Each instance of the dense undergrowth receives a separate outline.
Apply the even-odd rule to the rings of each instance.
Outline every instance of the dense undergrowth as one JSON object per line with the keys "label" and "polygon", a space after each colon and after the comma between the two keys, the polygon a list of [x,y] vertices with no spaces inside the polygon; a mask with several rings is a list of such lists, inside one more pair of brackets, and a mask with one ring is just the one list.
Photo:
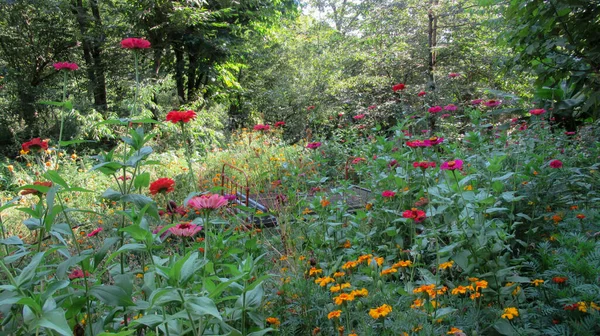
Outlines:
{"label": "dense undergrowth", "polygon": [[[3,333],[19,335],[319,335],[598,335],[600,320],[598,217],[599,187],[597,125],[588,124],[570,133],[557,127],[550,108],[521,111],[491,97],[479,101],[457,102],[441,107],[431,100],[408,105],[410,88],[394,86],[398,125],[383,130],[374,105],[362,114],[332,116],[326,137],[309,131],[311,139],[290,146],[281,140],[285,124],[263,125],[231,135],[227,145],[208,153],[189,132],[196,114],[191,111],[171,111],[161,126],[152,120],[135,117],[102,122],[123,140],[110,151],[79,157],[74,149],[78,142],[58,142],[35,139],[24,144],[18,160],[3,164],[0,310]],[[273,204],[265,211],[244,205],[243,196],[220,187],[225,163],[242,170],[228,175],[244,185],[247,176],[251,194],[273,194]],[[156,135],[168,126],[176,148],[153,151],[164,146]],[[276,227],[257,227],[253,218],[276,217]]]}

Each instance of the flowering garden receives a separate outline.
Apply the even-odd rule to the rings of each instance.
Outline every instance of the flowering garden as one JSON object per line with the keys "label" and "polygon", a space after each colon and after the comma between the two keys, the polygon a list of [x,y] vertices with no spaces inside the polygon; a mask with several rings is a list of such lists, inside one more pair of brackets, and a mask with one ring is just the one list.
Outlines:
{"label": "flowering garden", "polygon": [[[72,138],[65,128],[73,107],[71,85],[80,69],[77,63],[59,61],[52,65],[62,89],[56,101],[41,102],[54,108],[60,122],[56,139],[39,134],[13,149],[13,158],[0,161],[0,333],[8,335],[226,335],[233,336],[294,335],[360,336],[379,335],[600,335],[600,151],[597,122],[581,122],[575,128],[563,121],[552,98],[524,102],[491,90],[466,99],[458,88],[468,75],[456,72],[443,75],[444,96],[411,81],[387,83],[384,103],[370,102],[357,109],[336,110],[320,120],[314,116],[324,107],[318,104],[302,107],[307,119],[301,126],[289,120],[256,117],[253,123],[232,131],[218,145],[208,146],[197,131],[206,125],[205,116],[184,104],[155,118],[145,115],[142,63],[154,46],[145,38],[125,38],[119,43],[136,77],[126,115],[99,121],[90,128],[108,130],[117,136],[107,145],[89,148],[90,139]],[[381,117],[391,110],[395,118]],[[290,140],[290,131],[302,136]]]}

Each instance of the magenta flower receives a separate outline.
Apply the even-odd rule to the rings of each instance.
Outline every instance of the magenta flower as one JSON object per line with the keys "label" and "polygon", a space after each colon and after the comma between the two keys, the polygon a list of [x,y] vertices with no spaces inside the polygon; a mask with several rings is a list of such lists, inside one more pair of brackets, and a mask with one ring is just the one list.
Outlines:
{"label": "magenta flower", "polygon": [[558,160],[552,160],[549,164],[550,167],[553,168],[562,168],[563,166],[563,165],[562,161]]}
{"label": "magenta flower", "polygon": [[426,95],[426,92],[424,91],[420,91],[417,95],[418,97],[422,97]]}
{"label": "magenta flower", "polygon": [[457,110],[457,106],[453,104],[449,104],[444,107],[444,110],[449,111],[455,111]]}
{"label": "magenta flower", "polygon": [[235,201],[237,198],[236,194],[227,194],[223,196],[227,201]]}
{"label": "magenta flower", "polygon": [[90,274],[87,270],[84,277],[84,273],[81,269],[77,268],[78,269],[74,269],[68,276],[69,279],[72,280],[80,278],[83,278],[87,276],[90,276]]}
{"label": "magenta flower", "polygon": [[270,126],[266,124],[258,124],[253,127],[253,130],[258,131],[268,131],[270,130]]}
{"label": "magenta flower", "polygon": [[147,49],[151,47],[151,46],[150,42],[144,39],[140,38],[126,38],[121,41],[121,47],[127,49],[131,49],[135,50],[142,49]]}
{"label": "magenta flower", "polygon": [[443,142],[445,138],[441,137],[433,136],[423,141],[424,145],[424,147],[434,146],[439,144]]}
{"label": "magenta flower", "polygon": [[398,165],[398,161],[394,159],[392,159],[388,164],[387,166],[390,168],[394,168]]}
{"label": "magenta flower", "polygon": [[441,118],[444,119],[450,117],[451,117],[451,115],[446,113],[446,114],[441,115]]}
{"label": "magenta flower", "polygon": [[357,157],[358,158],[354,158],[351,163],[356,165],[357,164],[361,163],[362,162],[366,162],[366,159],[365,158]]}
{"label": "magenta flower", "polygon": [[55,69],[56,70],[63,70],[74,71],[79,69],[78,65],[76,63],[62,62],[56,62],[58,63],[54,63],[53,66]]}
{"label": "magenta flower", "polygon": [[382,197],[386,198],[390,198],[395,196],[396,194],[395,192],[388,190],[382,192]]}
{"label": "magenta flower", "polygon": [[422,222],[426,218],[426,214],[424,211],[416,209],[417,208],[412,208],[411,210],[407,210],[403,212],[402,217],[405,218],[413,219],[416,223]]}
{"label": "magenta flower", "polygon": [[461,74],[459,73],[451,73],[447,76],[450,78],[456,78],[461,76]]}
{"label": "magenta flower", "polygon": [[368,110],[373,110],[377,108],[377,106],[376,105],[372,105],[368,107]]}
{"label": "magenta flower", "polygon": [[364,119],[367,116],[364,114],[360,114],[355,116],[354,115],[353,119],[358,120]]}
{"label": "magenta flower", "polygon": [[530,114],[535,115],[540,115],[545,113],[547,111],[544,109],[533,109],[529,111]]}
{"label": "magenta flower", "polygon": [[430,143],[423,141],[419,140],[416,140],[412,141],[408,141],[407,140],[406,145],[412,148],[419,147],[431,147],[431,143],[429,142]]}
{"label": "magenta flower", "polygon": [[310,106],[308,106],[307,109],[309,111],[313,110],[317,107],[312,105]]}
{"label": "magenta flower", "polygon": [[502,104],[500,100],[488,100],[483,103],[484,105],[491,108],[496,107]]}
{"label": "magenta flower", "polygon": [[100,227],[95,229],[86,236],[91,237],[96,236],[99,232],[103,231],[103,228]]}
{"label": "magenta flower", "polygon": [[283,121],[279,121],[275,123],[274,127],[277,128],[285,126],[285,122]]}
{"label": "magenta flower", "polygon": [[463,166],[463,161],[461,160],[451,160],[453,161],[449,161],[442,163],[442,165],[440,167],[441,170],[454,170],[459,169],[457,170],[462,170]]}
{"label": "magenta flower", "polygon": [[306,148],[311,149],[316,149],[320,147],[322,145],[321,142],[312,142],[307,144]]}
{"label": "magenta flower", "polygon": [[188,206],[198,210],[214,210],[225,206],[228,202],[226,198],[220,195],[216,194],[206,194],[200,196],[194,197],[188,201]]}
{"label": "magenta flower", "polygon": [[428,112],[434,114],[442,111],[442,107],[440,106],[433,106],[428,109]]}
{"label": "magenta flower", "polygon": [[565,135],[574,135],[577,133],[573,131],[567,131],[566,130]]}
{"label": "magenta flower", "polygon": [[476,100],[472,100],[471,103],[473,105],[479,105],[485,100],[481,99],[474,99]]}
{"label": "magenta flower", "polygon": [[173,234],[180,237],[191,237],[198,233],[198,232],[202,230],[202,226],[197,225],[190,223],[180,223],[175,226],[170,228],[169,231]]}

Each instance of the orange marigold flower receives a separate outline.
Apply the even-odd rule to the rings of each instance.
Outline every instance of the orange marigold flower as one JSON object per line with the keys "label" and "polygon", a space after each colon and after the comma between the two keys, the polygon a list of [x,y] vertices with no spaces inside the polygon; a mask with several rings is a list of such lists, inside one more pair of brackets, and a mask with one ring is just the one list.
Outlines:
{"label": "orange marigold flower", "polygon": [[372,254],[369,254],[360,256],[359,257],[357,260],[358,263],[362,263],[366,261],[368,262],[366,263],[370,263],[371,260],[373,256]]}
{"label": "orange marigold flower", "polygon": [[387,268],[389,269],[385,269],[381,271],[380,275],[386,275],[398,272],[396,268]]}
{"label": "orange marigold flower", "polygon": [[311,269],[309,271],[309,276],[317,275],[318,274],[322,273],[322,269],[316,269],[315,267],[311,267]]}
{"label": "orange marigold flower", "polygon": [[558,223],[564,218],[558,214],[552,216],[552,219],[556,225]]}
{"label": "orange marigold flower", "polygon": [[385,304],[381,306],[373,309],[370,309],[369,314],[373,319],[378,319],[378,318],[387,316],[392,310],[392,306]]}
{"label": "orange marigold flower", "polygon": [[345,272],[335,272],[333,275],[333,277],[341,277],[345,275]]}
{"label": "orange marigold flower", "polygon": [[281,323],[279,319],[275,317],[268,317],[266,320],[267,323],[276,327],[278,327]]}
{"label": "orange marigold flower", "polygon": [[532,283],[532,284],[537,287],[538,286],[544,283],[544,280],[540,279],[536,279],[530,282]]}
{"label": "orange marigold flower", "polygon": [[322,199],[321,199],[320,203],[322,207],[325,207],[331,204],[330,201],[324,198]]}
{"label": "orange marigold flower", "polygon": [[356,261],[347,261],[342,267],[342,269],[350,269],[354,268],[358,266],[358,262]]}
{"label": "orange marigold flower", "polygon": [[328,319],[339,318],[340,316],[342,311],[340,310],[335,310],[333,311],[328,314]]}
{"label": "orange marigold flower", "polygon": [[368,296],[368,290],[365,288],[363,288],[359,290],[353,290],[350,294],[356,297],[364,297]]}
{"label": "orange marigold flower", "polygon": [[315,283],[319,284],[321,287],[325,287],[326,285],[330,283],[335,282],[335,280],[331,277],[324,277],[322,278],[320,277],[315,280]]}
{"label": "orange marigold flower", "polygon": [[392,265],[392,268],[409,267],[412,265],[412,261],[408,260],[404,260],[406,261],[400,261]]}
{"label": "orange marigold flower", "polygon": [[335,304],[340,305],[346,302],[355,300],[354,299],[354,295],[345,293],[343,293],[336,297],[334,297],[334,300]]}
{"label": "orange marigold flower", "polygon": [[583,214],[577,214],[576,217],[577,218],[581,220],[586,218],[587,217]]}
{"label": "orange marigold flower", "polygon": [[504,313],[500,316],[505,319],[511,320],[515,317],[518,317],[519,315],[518,309],[514,307],[508,307],[504,309]]}
{"label": "orange marigold flower", "polygon": [[424,304],[424,302],[420,299],[415,299],[413,302],[413,304],[411,304],[410,308],[415,309],[416,309],[423,306]]}
{"label": "orange marigold flower", "polygon": [[460,286],[459,284],[459,286],[453,289],[452,288],[451,294],[453,295],[466,294],[468,288],[463,286]]}
{"label": "orange marigold flower", "polygon": [[439,269],[442,270],[453,267],[454,261],[447,261],[449,262],[445,262],[439,265]]}
{"label": "orange marigold flower", "polygon": [[475,288],[477,292],[479,289],[484,289],[488,287],[488,282],[485,280],[480,280],[475,283]]}
{"label": "orange marigold flower", "polygon": [[558,277],[553,277],[552,280],[554,283],[559,284],[564,284],[567,280],[569,278],[565,277],[561,277],[557,276]]}
{"label": "orange marigold flower", "polygon": [[458,333],[463,333],[463,331],[462,330],[455,327],[452,327],[447,333],[447,334],[454,335]]}

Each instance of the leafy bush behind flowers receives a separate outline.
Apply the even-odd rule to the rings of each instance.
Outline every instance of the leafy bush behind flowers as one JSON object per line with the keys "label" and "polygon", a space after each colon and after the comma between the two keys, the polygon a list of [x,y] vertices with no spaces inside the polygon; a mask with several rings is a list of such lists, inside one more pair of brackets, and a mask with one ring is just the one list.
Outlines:
{"label": "leafy bush behind flowers", "polygon": [[[512,120],[504,116],[515,112],[490,99],[479,104],[463,101],[421,113],[415,106],[405,110],[407,116],[392,130],[382,130],[374,112],[341,119],[327,139],[289,147],[279,141],[281,133],[263,125],[235,136],[228,147],[201,158],[198,153],[206,150],[190,132],[196,113],[186,109],[170,112],[166,118],[176,149],[155,154],[155,138],[161,128],[149,127],[153,121],[140,117],[134,100],[130,118],[100,122],[118,134],[122,142],[112,150],[82,159],[64,150],[68,142],[50,146],[40,139],[23,147],[24,165],[14,163],[6,167],[6,183],[21,195],[1,205],[2,216],[0,312],[3,330],[11,334],[160,335],[377,335],[597,335],[600,306],[598,224],[598,143],[587,140],[596,128],[582,129],[576,134],[565,134],[549,127],[549,114],[531,112],[528,119]],[[255,212],[218,195],[219,169],[225,162],[247,169],[255,190],[272,188],[282,195],[276,214],[280,226],[272,229],[251,227],[246,219]],[[356,191],[352,183],[371,191],[358,209],[349,200]],[[460,123],[466,134],[433,132],[426,128],[454,131]],[[28,235],[15,232],[20,213]],[[400,106],[407,87],[395,85]],[[145,48],[132,49],[134,59]]]}

